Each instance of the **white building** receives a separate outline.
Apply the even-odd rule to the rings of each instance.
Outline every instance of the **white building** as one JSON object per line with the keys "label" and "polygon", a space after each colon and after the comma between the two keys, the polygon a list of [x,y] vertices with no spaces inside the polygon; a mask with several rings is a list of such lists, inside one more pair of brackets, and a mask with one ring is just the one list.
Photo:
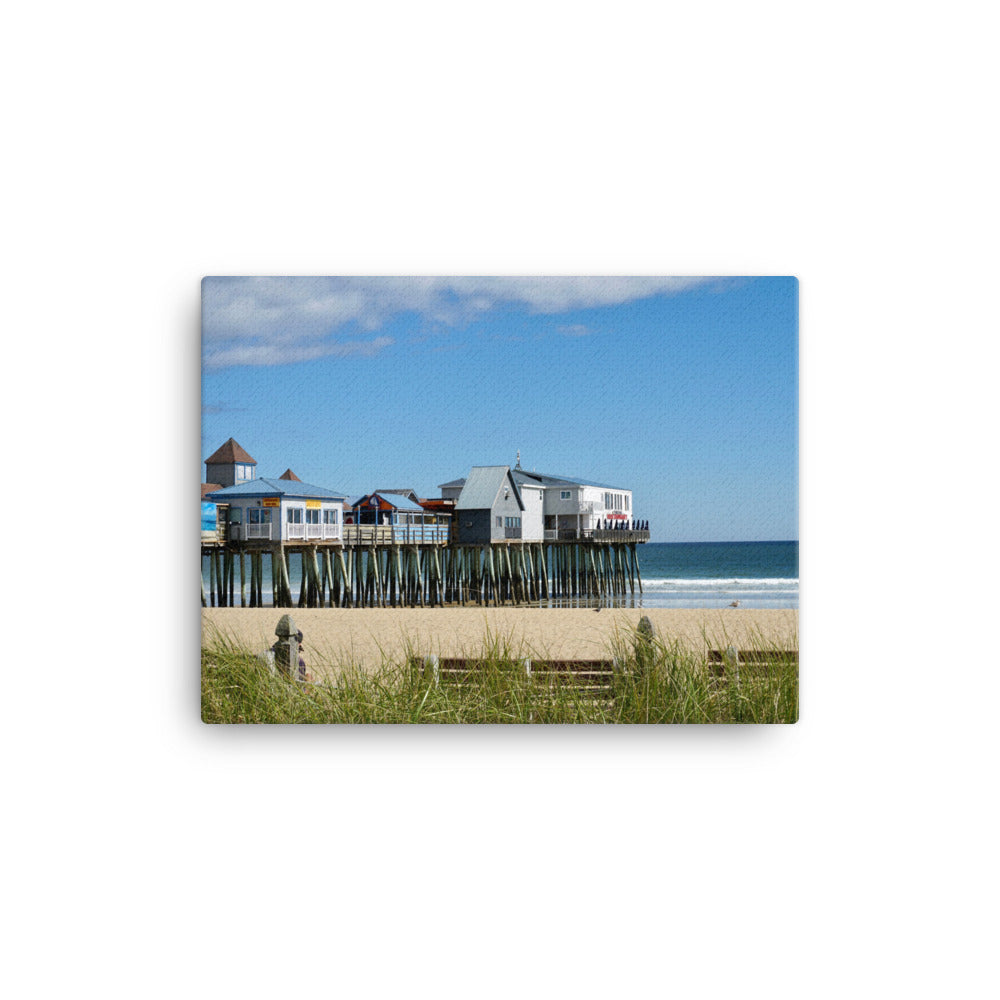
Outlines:
{"label": "white building", "polygon": [[345,495],[293,479],[257,478],[208,493],[206,499],[228,509],[229,541],[307,542],[341,541],[343,533]]}
{"label": "white building", "polygon": [[[524,505],[521,536],[523,540],[552,540],[569,537],[582,537],[606,525],[610,527],[634,521],[634,515],[631,489],[569,477],[526,471],[518,465],[509,471],[520,492]],[[439,485],[444,498],[458,500],[466,483],[464,478]]]}

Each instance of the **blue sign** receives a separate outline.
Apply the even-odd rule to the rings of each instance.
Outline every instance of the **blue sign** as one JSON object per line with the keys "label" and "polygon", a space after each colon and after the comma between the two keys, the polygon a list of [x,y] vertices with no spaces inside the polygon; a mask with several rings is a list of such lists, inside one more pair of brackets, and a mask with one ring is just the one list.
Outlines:
{"label": "blue sign", "polygon": [[201,501],[201,531],[215,531],[217,527],[217,513],[216,504],[211,502]]}

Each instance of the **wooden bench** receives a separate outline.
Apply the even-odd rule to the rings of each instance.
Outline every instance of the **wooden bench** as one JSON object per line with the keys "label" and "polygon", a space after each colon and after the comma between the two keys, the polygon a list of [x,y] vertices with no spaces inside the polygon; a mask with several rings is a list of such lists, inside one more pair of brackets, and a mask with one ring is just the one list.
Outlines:
{"label": "wooden bench", "polygon": [[[595,698],[612,699],[614,694],[614,681],[618,668],[614,660],[587,660],[577,659],[553,660],[525,659],[514,661],[527,677],[548,687],[550,692],[558,686],[572,685],[574,690]],[[428,656],[419,665],[425,674],[432,676],[436,687],[444,683],[459,686],[468,683],[470,678],[483,667],[483,661],[472,658],[440,658],[436,656]]]}
{"label": "wooden bench", "polygon": [[744,668],[748,674],[761,675],[769,674],[775,668],[791,666],[798,667],[799,657],[798,650],[781,650],[737,649],[730,647],[725,650],[711,649],[708,653],[708,665],[714,675],[719,678],[725,677],[727,666],[738,672]]}

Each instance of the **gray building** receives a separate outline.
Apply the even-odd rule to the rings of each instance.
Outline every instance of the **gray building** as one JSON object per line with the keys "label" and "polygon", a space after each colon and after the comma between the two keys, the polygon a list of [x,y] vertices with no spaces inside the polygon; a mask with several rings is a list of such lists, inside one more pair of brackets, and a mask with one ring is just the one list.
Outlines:
{"label": "gray building", "polygon": [[217,487],[227,487],[255,479],[256,461],[231,437],[205,461],[206,469],[206,484]]}
{"label": "gray building", "polygon": [[[631,489],[570,477],[553,475],[525,470],[519,464],[509,470],[522,500],[524,512],[520,538],[527,541],[587,538],[595,531],[633,523],[635,516]],[[457,479],[440,485],[443,498],[457,500],[466,486],[467,479]]]}
{"label": "gray building", "polygon": [[457,541],[464,544],[478,544],[509,539],[521,540],[522,534],[522,521],[525,505],[509,466],[473,467],[464,483],[455,505],[455,522]]}

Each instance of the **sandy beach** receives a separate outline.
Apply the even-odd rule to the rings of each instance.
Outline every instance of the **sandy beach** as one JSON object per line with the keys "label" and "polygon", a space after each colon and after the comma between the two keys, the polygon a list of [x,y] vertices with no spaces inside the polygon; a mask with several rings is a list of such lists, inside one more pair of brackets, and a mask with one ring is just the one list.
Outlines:
{"label": "sandy beach", "polygon": [[[380,664],[384,657],[401,660],[409,642],[417,653],[455,656],[481,649],[486,633],[509,640],[515,652],[540,658],[597,658],[607,654],[617,631],[631,632],[644,614],[649,617],[657,634],[667,643],[676,640],[696,653],[726,645],[741,647],[764,643],[781,647],[798,649],[798,610],[749,610],[601,609],[478,608],[368,609],[287,609],[304,635],[305,658],[311,672],[318,677],[346,663],[370,669]],[[252,650],[266,650],[275,640],[274,629],[285,608],[202,608],[203,640],[215,630]]]}

